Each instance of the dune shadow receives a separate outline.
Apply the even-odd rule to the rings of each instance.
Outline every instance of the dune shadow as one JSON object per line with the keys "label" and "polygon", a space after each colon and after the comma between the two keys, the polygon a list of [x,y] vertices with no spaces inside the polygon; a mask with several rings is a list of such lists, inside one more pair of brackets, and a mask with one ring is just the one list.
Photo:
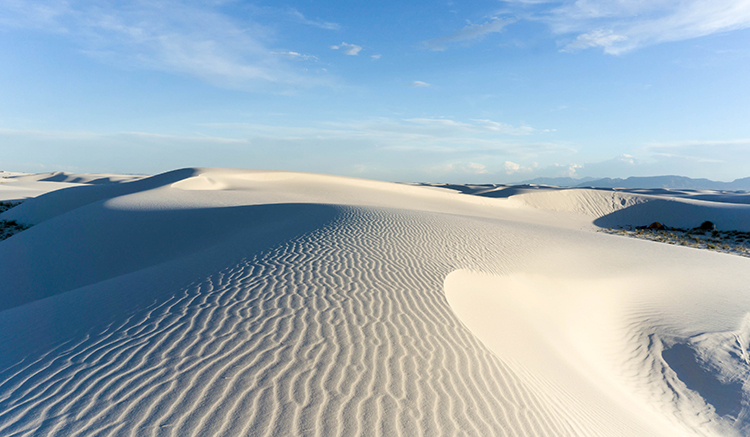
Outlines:
{"label": "dune shadow", "polygon": [[[118,183],[101,183],[70,187],[52,191],[26,201],[13,210],[13,218],[27,225],[33,225],[75,209],[99,201],[161,187],[192,177],[197,173],[196,169],[184,168],[137,180]],[[46,181],[55,181],[55,176],[43,180]]]}
{"label": "dune shadow", "polygon": [[567,190],[568,188],[553,187],[545,186],[535,186],[524,185],[520,186],[512,186],[505,188],[501,188],[494,190],[475,194],[479,196],[493,198],[508,198],[513,196],[536,192],[559,191]]}
{"label": "dune shadow", "polygon": [[47,182],[53,182],[76,183],[91,185],[110,184],[116,184],[130,182],[127,180],[122,180],[118,178],[105,176],[93,179],[80,176],[74,176],[63,173],[56,173],[51,176],[41,179],[38,181]]}
{"label": "dune shadow", "polygon": [[[0,296],[0,311],[15,307],[203,251],[219,245],[226,250],[202,261],[202,266],[214,265],[219,268],[240,258],[247,257],[323,226],[339,213],[340,209],[331,205],[308,204],[277,204],[208,208],[151,210],[122,210],[109,208],[102,202],[97,202],[35,226],[4,241],[0,246],[0,282],[3,292]],[[196,272],[186,270],[185,275],[190,276]]]}
{"label": "dune shadow", "polygon": [[55,347],[67,348],[66,343],[92,330],[106,331],[134,312],[158,306],[195,285],[228,268],[270,255],[279,248],[328,224],[342,213],[336,206],[312,204],[275,204],[171,211],[111,211],[112,217],[91,216],[84,223],[49,221],[0,243],[0,369],[13,365],[35,353]]}
{"label": "dune shadow", "polygon": [[715,372],[699,363],[697,354],[692,348],[685,344],[676,344],[662,352],[662,357],[677,376],[689,389],[699,393],[707,403],[711,404],[715,408],[717,415],[738,417],[742,409],[743,393],[742,383],[738,382],[725,383],[719,380]]}
{"label": "dune shadow", "polygon": [[740,217],[734,212],[705,205],[699,205],[664,199],[658,199],[636,204],[616,211],[593,220],[593,224],[601,228],[613,228],[625,226],[647,225],[654,222],[659,222],[671,227],[684,228],[689,229],[700,226],[702,222],[708,220],[716,223],[717,227],[730,228]]}

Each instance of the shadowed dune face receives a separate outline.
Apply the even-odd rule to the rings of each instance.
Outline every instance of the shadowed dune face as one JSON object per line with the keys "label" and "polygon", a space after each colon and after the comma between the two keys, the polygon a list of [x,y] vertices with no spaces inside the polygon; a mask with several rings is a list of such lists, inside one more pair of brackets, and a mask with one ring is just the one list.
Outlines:
{"label": "shadowed dune face", "polygon": [[139,270],[205,250],[233,238],[250,238],[253,245],[247,247],[246,256],[295,234],[317,228],[336,217],[336,208],[331,206],[287,204],[187,209],[181,210],[116,210],[99,201],[46,221],[15,236],[0,247],[0,281],[6,290],[0,299],[0,311]]}
{"label": "shadowed dune face", "polygon": [[23,204],[3,215],[3,219],[12,219],[28,225],[34,225],[85,205],[129,194],[151,190],[177,182],[193,176],[199,171],[195,169],[189,168],[173,171],[135,181],[116,184],[104,184],[65,188],[44,194],[31,201],[27,201]]}
{"label": "shadowed dune face", "polygon": [[750,312],[742,320],[738,328],[730,331],[708,332],[685,338],[672,339],[673,344],[663,350],[662,355],[665,361],[688,390],[698,393],[706,403],[714,409],[717,415],[722,416],[733,423],[734,428],[741,430],[744,435],[750,431],[750,392],[747,388],[750,380]]}
{"label": "shadowed dune face", "polygon": [[669,366],[688,389],[695,391],[709,404],[714,407],[717,414],[721,416],[730,416],[735,419],[739,416],[743,409],[743,399],[744,395],[743,386],[743,381],[722,381],[715,371],[706,363],[701,362],[696,351],[686,344],[675,344],[671,348],[663,350],[662,355]]}
{"label": "shadowed dune face", "polygon": [[632,225],[646,225],[657,221],[669,226],[689,229],[697,227],[703,222],[708,220],[714,223],[718,228],[727,230],[750,231],[750,205],[712,202],[688,202],[660,199],[655,199],[648,202],[636,204],[600,217],[594,220],[595,225],[604,228]]}
{"label": "shadowed dune face", "polygon": [[57,182],[76,183],[96,185],[103,184],[114,184],[128,182],[142,178],[144,176],[134,176],[130,177],[124,176],[98,176],[100,177],[90,176],[73,175],[61,172],[52,174],[48,177],[39,179],[40,181],[49,182]]}
{"label": "shadowed dune face", "polygon": [[539,192],[542,191],[546,192],[551,191],[558,191],[565,190],[565,188],[553,187],[516,186],[510,186],[512,187],[507,187],[490,190],[484,190],[480,192],[469,193],[472,194],[492,198],[508,198],[514,196]]}
{"label": "shadowed dune face", "polygon": [[129,182],[146,177],[142,175],[123,175],[101,174],[72,174],[64,172],[52,172],[54,173],[30,174],[26,174],[10,175],[8,178],[14,182],[18,181],[27,182],[60,182],[74,184],[90,184],[94,185],[103,184],[115,184]]}

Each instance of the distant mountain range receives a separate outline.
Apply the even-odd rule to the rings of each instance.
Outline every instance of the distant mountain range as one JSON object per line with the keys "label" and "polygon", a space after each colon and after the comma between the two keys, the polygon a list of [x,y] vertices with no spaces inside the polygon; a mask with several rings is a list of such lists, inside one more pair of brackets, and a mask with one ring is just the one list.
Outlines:
{"label": "distant mountain range", "polygon": [[630,177],[626,179],[616,178],[607,178],[599,179],[587,178],[577,179],[568,177],[554,178],[537,178],[521,182],[520,184],[527,184],[550,185],[565,187],[623,188],[632,189],[662,188],[704,190],[750,191],[750,177],[739,179],[729,182],[714,181],[703,178],[696,179],[680,176],[669,175],[667,176],[637,177]]}

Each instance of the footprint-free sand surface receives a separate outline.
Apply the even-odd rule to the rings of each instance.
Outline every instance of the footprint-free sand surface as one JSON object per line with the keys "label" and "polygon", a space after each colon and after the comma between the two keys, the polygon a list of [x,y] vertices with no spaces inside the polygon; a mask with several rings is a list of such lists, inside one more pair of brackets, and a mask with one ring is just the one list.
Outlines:
{"label": "footprint-free sand surface", "polygon": [[0,215],[0,219],[33,226],[0,242],[0,436],[333,436],[337,435],[612,436],[742,436],[750,432],[750,258],[596,232],[599,227],[646,224],[656,221],[687,229],[709,219],[722,229],[750,231],[750,207],[742,194],[701,192],[693,196],[667,192],[505,187],[477,190],[397,184],[315,174],[250,170],[184,169],[145,178],[53,174],[59,181],[40,176],[9,174],[0,185],[1,200],[29,199]]}

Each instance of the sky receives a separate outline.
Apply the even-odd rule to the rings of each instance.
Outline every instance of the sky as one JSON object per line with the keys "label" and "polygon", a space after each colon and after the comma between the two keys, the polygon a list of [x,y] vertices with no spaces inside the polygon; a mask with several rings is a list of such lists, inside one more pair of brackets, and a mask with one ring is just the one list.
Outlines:
{"label": "sky", "polygon": [[750,176],[750,0],[411,1],[213,0],[176,1],[0,0],[0,170],[25,172],[124,173],[154,174],[182,167],[225,167],[305,171],[403,182],[506,183],[541,177],[624,177],[674,174],[727,181]]}

